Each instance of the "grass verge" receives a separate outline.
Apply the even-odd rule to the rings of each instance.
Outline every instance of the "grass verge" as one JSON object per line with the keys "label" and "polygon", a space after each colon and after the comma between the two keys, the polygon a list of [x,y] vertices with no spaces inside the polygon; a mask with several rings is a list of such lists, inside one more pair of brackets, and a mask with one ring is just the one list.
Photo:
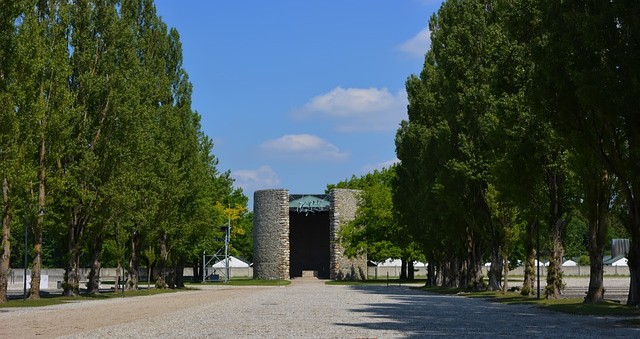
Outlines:
{"label": "grass verge", "polygon": [[[630,307],[616,302],[606,301],[604,303],[590,304],[584,304],[582,298],[547,299],[543,298],[539,299],[533,296],[523,296],[516,292],[511,292],[503,293],[499,291],[492,291],[470,292],[455,288],[431,287],[421,287],[420,289],[425,291],[443,294],[455,294],[473,298],[482,298],[493,302],[497,302],[505,304],[528,304],[563,313],[581,315],[608,316],[617,316],[640,317],[640,309],[635,307]],[[640,326],[640,318],[630,322]]]}
{"label": "grass verge", "polygon": [[117,298],[154,295],[156,294],[173,293],[181,290],[171,289],[143,289],[135,291],[116,292],[112,291],[89,295],[87,294],[82,294],[76,297],[71,297],[51,294],[42,296],[37,300],[28,300],[18,299],[10,300],[4,303],[0,303],[0,308],[32,307],[39,307],[55,305],[71,302],[86,301],[91,300]]}

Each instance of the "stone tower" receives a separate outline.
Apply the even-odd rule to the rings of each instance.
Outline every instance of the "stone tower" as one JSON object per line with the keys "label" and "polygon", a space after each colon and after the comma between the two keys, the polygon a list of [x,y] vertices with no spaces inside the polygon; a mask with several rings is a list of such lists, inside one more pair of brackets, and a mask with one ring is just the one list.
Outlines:
{"label": "stone tower", "polygon": [[253,266],[254,278],[259,279],[289,279],[289,192],[285,189],[273,189],[271,190],[263,190],[254,192],[254,219],[253,223],[254,253],[254,261]]}
{"label": "stone tower", "polygon": [[352,259],[344,256],[344,249],[338,239],[338,233],[341,226],[347,223],[355,218],[361,191],[348,189],[333,189],[330,194],[331,200],[330,223],[330,263],[331,273],[330,278],[336,280],[341,280],[346,279],[350,280],[359,279],[366,279],[367,273],[367,261],[366,256]]}
{"label": "stone tower", "polygon": [[[290,198],[289,191],[285,189],[258,190],[254,194],[254,223],[253,227],[254,249],[254,279],[290,279],[291,275],[290,226],[290,213],[299,213],[298,209],[293,209],[290,205]],[[329,240],[327,258],[328,256],[329,275],[330,279],[366,279],[367,268],[366,263],[366,256],[354,259],[349,259],[343,255],[343,248],[340,244],[337,237],[340,227],[355,218],[360,194],[358,190],[340,189],[333,189],[328,196],[330,205],[328,213],[325,210],[326,230]]]}

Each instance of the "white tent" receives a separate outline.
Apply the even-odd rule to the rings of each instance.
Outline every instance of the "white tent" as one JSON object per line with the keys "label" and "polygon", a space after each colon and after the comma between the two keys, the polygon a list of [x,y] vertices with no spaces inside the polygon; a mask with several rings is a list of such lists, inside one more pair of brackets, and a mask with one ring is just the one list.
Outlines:
{"label": "white tent", "polygon": [[[402,263],[401,259],[393,259],[389,258],[382,262],[377,262],[376,265],[378,267],[401,267]],[[428,263],[418,262],[420,261],[414,261],[414,268],[423,267],[428,267]]]}
{"label": "white tent", "polygon": [[534,266],[539,266],[541,267],[548,266],[548,263],[540,262],[538,265],[538,261],[534,259]]}
{"label": "white tent", "polygon": [[575,261],[571,260],[567,260],[561,265],[564,266],[577,266],[577,263]]}
{"label": "white tent", "polygon": [[389,258],[384,261],[377,264],[378,267],[401,267],[402,265],[402,261],[399,259],[393,259]]}
{"label": "white tent", "polygon": [[[229,256],[229,267],[245,267],[243,268],[250,267],[250,265],[249,264],[243,261],[238,258],[233,256]],[[219,261],[212,266],[215,268],[225,268],[225,260],[223,259]]]}
{"label": "white tent", "polygon": [[613,266],[628,266],[627,262],[628,260],[628,259],[624,257],[616,261],[611,264]]}

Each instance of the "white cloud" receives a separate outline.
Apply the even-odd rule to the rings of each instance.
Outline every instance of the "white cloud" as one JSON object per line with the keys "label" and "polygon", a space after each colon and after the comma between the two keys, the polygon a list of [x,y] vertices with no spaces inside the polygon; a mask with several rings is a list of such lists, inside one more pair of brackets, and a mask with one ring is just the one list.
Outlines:
{"label": "white cloud", "polygon": [[337,87],[329,92],[314,97],[299,110],[295,113],[299,118],[320,117],[332,120],[336,123],[335,129],[342,132],[365,131],[391,131],[397,129],[399,123],[406,115],[407,96],[405,91],[401,90],[394,94],[385,88],[347,88]]}
{"label": "white cloud", "polygon": [[286,158],[290,158],[307,161],[340,161],[348,159],[348,153],[342,151],[336,146],[315,135],[303,134],[292,134],[285,135],[277,139],[266,141],[259,147],[264,151],[276,156]]}
{"label": "white cloud", "polygon": [[399,45],[397,47],[398,50],[412,57],[423,58],[430,47],[431,42],[430,39],[430,31],[428,27],[418,32],[415,36]]}
{"label": "white cloud", "polygon": [[257,169],[249,169],[233,171],[231,175],[235,180],[236,185],[242,187],[246,195],[256,190],[263,189],[274,188],[281,183],[276,172],[269,166],[262,166]]}
{"label": "white cloud", "polygon": [[395,164],[399,163],[399,159],[395,158],[393,159],[374,164],[368,164],[362,167],[362,171],[365,173],[369,173],[374,171],[375,170],[381,170],[384,168],[388,168]]}

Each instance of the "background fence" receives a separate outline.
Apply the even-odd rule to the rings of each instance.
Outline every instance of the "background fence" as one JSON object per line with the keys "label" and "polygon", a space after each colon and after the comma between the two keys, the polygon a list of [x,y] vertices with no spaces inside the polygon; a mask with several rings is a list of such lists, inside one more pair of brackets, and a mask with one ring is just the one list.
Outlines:
{"label": "background fence", "polygon": [[[371,279],[386,279],[387,273],[389,277],[400,277],[401,266],[388,266],[376,267],[370,266],[368,269],[368,277]],[[590,266],[563,266],[564,276],[590,276]],[[617,275],[626,276],[630,275],[628,266],[604,266],[604,276],[613,276]],[[415,278],[424,278],[427,274],[427,267],[415,267]],[[518,267],[509,271],[509,276],[524,276],[524,267]],[[488,276],[489,267],[485,267],[483,266],[481,270],[483,275],[486,277]],[[546,275],[546,266],[540,268],[541,275]]]}

